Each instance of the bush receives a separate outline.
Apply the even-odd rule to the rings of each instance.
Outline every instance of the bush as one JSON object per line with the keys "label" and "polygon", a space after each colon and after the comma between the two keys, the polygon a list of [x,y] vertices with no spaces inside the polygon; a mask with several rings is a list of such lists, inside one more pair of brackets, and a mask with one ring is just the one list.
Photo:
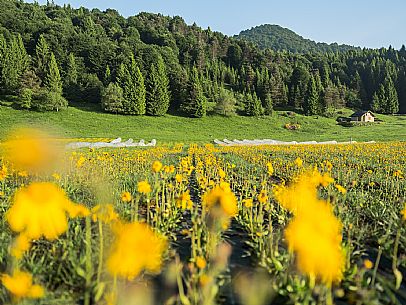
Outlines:
{"label": "bush", "polygon": [[104,91],[103,91],[101,100],[101,104],[104,111],[114,113],[123,113],[124,110],[123,105],[124,99],[123,94],[123,90],[118,84],[114,83],[110,83]]}
{"label": "bush", "polygon": [[226,116],[231,116],[235,115],[235,109],[236,99],[233,93],[227,90],[222,88],[220,91],[216,105],[214,109],[214,113]]}
{"label": "bush", "polygon": [[40,111],[58,111],[62,109],[67,108],[68,104],[68,101],[60,94],[56,92],[51,92],[44,88],[42,88],[35,96],[32,102],[32,107]]}
{"label": "bush", "polygon": [[17,103],[21,108],[26,109],[30,109],[32,106],[33,94],[33,90],[32,90],[28,88],[22,88],[19,93],[19,97]]}

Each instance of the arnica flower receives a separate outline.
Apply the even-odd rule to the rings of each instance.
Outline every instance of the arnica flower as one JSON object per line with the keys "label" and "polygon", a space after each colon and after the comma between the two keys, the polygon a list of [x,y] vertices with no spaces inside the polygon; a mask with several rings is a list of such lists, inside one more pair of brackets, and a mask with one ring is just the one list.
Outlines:
{"label": "arnica flower", "polygon": [[7,158],[14,167],[19,170],[26,170],[29,172],[43,171],[51,167],[52,163],[60,159],[59,157],[60,153],[57,147],[53,144],[48,135],[39,130],[33,129],[19,129],[10,135],[9,139],[6,143],[6,154]]}
{"label": "arnica flower", "polygon": [[11,247],[10,252],[12,256],[18,259],[21,259],[25,252],[29,250],[31,246],[31,239],[23,233],[19,235],[18,236],[14,241]]}
{"label": "arnica flower", "polygon": [[32,184],[25,188],[19,189],[14,196],[13,204],[6,214],[6,218],[10,226],[13,231],[23,233],[30,239],[38,239],[42,236],[50,240],[54,240],[68,229],[67,214],[71,217],[84,216],[88,215],[89,211],[83,206],[72,203],[67,197],[64,191],[52,183],[38,182]]}
{"label": "arnica flower", "polygon": [[200,269],[204,269],[205,268],[207,264],[206,260],[202,256],[198,256],[197,258],[196,256],[195,262],[196,266]]}
{"label": "arnica flower", "polygon": [[346,194],[347,192],[347,190],[345,188],[338,184],[335,185],[335,186],[338,191],[342,194]]}
{"label": "arnica flower", "polygon": [[224,179],[226,175],[225,171],[223,169],[219,168],[218,170],[218,174],[221,179]]}
{"label": "arnica flower", "polygon": [[304,209],[311,209],[318,204],[319,200],[317,197],[317,186],[321,185],[325,185],[330,182],[331,178],[328,174],[322,175],[317,171],[308,172],[301,175],[296,178],[294,183],[288,186],[283,185],[279,186],[277,185],[273,187],[273,194],[275,198],[281,206],[295,214]]}
{"label": "arnica flower", "polygon": [[269,176],[272,176],[274,172],[274,170],[273,166],[271,162],[269,162],[266,164],[267,168],[267,172]]}
{"label": "arnica flower", "polygon": [[224,213],[228,216],[232,217],[237,215],[238,213],[237,201],[235,196],[229,187],[222,187],[218,185],[213,188],[213,189],[209,191],[204,194],[202,200],[205,205],[210,209],[216,207],[220,207]]}
{"label": "arnica flower", "polygon": [[8,174],[8,170],[6,166],[3,164],[0,169],[0,181],[1,181],[5,180]]}
{"label": "arnica flower", "polygon": [[253,199],[249,199],[251,198],[247,199],[244,199],[242,202],[246,208],[250,208],[253,207]]}
{"label": "arnica flower", "polygon": [[175,176],[175,180],[178,181],[176,182],[180,184],[182,182],[183,178],[184,177],[180,174],[176,174]]}
{"label": "arnica flower", "polygon": [[364,267],[369,270],[373,268],[374,265],[373,262],[368,259],[365,259],[363,262]]}
{"label": "arnica flower", "polygon": [[[397,178],[402,179],[404,178],[404,175],[402,171],[400,170],[396,170],[395,172],[394,170],[393,176]],[[1,181],[1,176],[0,179]]]}
{"label": "arnica flower", "polygon": [[331,208],[327,203],[321,202],[317,208],[301,211],[291,222],[285,230],[285,235],[288,245],[290,251],[296,253],[297,267],[302,273],[306,274],[312,279],[318,279],[329,286],[334,282],[339,282],[342,278],[342,273],[344,266],[344,254],[341,245],[341,224],[332,213]]}
{"label": "arnica flower", "polygon": [[302,167],[303,163],[303,160],[299,157],[297,158],[296,158],[294,162],[297,167]]}
{"label": "arnica flower", "polygon": [[83,156],[80,156],[76,163],[76,166],[78,169],[82,167],[84,164],[86,160],[87,159]]}
{"label": "arnica flower", "polygon": [[193,203],[190,196],[189,190],[180,195],[176,200],[176,204],[178,208],[182,208],[183,210],[188,209],[190,210],[192,208],[193,204]]}
{"label": "arnica flower", "polygon": [[123,192],[121,196],[121,200],[124,202],[126,202],[126,203],[131,201],[132,199],[132,197],[130,193],[128,192]]}
{"label": "arnica flower", "polygon": [[400,212],[401,214],[402,216],[403,214],[403,220],[406,221],[406,202],[405,205],[404,209]]}
{"label": "arnica flower", "polygon": [[163,166],[161,162],[159,161],[154,161],[152,165],[152,170],[156,173],[160,172]]}
{"label": "arnica flower", "polygon": [[146,195],[146,194],[150,193],[152,189],[151,188],[150,183],[149,185],[148,181],[145,180],[143,181],[138,182],[137,186],[138,192]]}
{"label": "arnica flower", "polygon": [[114,211],[114,208],[112,204],[97,204],[92,210],[92,219],[94,222],[99,221],[106,223],[110,223],[119,219],[119,218],[118,214]]}
{"label": "arnica flower", "polygon": [[265,190],[261,190],[260,194],[257,197],[258,201],[263,204],[267,202],[268,198],[267,191]]}
{"label": "arnica flower", "polygon": [[135,222],[128,224],[122,224],[118,223],[114,228],[115,239],[107,261],[107,268],[110,274],[131,280],[138,276],[144,270],[153,273],[159,273],[162,263],[162,256],[167,247],[167,242],[165,238],[154,232],[147,224]]}
{"label": "arnica flower", "polygon": [[42,286],[38,285],[34,285],[32,282],[32,275],[28,273],[17,270],[15,270],[11,276],[6,274],[1,275],[1,281],[4,287],[18,300],[24,298],[34,298],[32,299],[41,298],[44,296],[44,290]]}

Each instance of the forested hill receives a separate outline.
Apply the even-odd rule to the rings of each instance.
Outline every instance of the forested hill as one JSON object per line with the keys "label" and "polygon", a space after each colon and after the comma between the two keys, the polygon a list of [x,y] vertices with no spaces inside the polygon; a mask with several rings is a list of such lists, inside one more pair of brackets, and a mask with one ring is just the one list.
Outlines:
{"label": "forested hill", "polygon": [[112,8],[105,11],[83,8],[75,9],[68,5],[61,7],[50,2],[46,5],[33,4],[15,0],[0,0],[0,101],[7,101],[16,107],[44,111],[61,110],[71,103],[94,103],[104,111],[132,115],[148,115],[161,116],[169,112],[192,117],[202,117],[208,114],[260,116],[271,114],[275,107],[294,109],[309,115],[327,115],[337,108],[349,107],[390,114],[406,111],[406,47],[398,51],[392,48],[375,50],[355,49],[344,52],[308,52],[301,54],[285,51],[263,50],[251,42],[237,39],[193,25],[187,25],[181,17],[170,17],[157,14],[145,13],[125,18]]}
{"label": "forested hill", "polygon": [[339,45],[336,43],[329,44],[325,43],[318,43],[309,39],[306,39],[289,29],[277,25],[265,24],[258,26],[240,32],[239,35],[234,36],[235,38],[242,39],[253,42],[262,49],[266,49],[268,48],[277,51],[281,51],[286,50],[295,53],[324,52],[322,53],[331,52],[344,52],[358,48],[348,45]]}

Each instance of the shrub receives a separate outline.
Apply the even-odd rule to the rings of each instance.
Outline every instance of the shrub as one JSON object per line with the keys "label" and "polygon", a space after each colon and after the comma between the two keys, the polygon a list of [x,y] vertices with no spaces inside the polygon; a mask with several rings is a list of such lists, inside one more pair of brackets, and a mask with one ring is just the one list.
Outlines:
{"label": "shrub", "polygon": [[123,105],[124,99],[123,94],[123,90],[118,84],[114,83],[110,83],[104,91],[103,90],[101,101],[102,107],[104,111],[114,113],[123,113],[124,110]]}
{"label": "shrub", "polygon": [[34,96],[34,98],[32,101],[32,108],[34,108],[40,111],[58,111],[67,107],[68,106],[68,102],[60,93],[48,91],[47,89],[43,88]]}

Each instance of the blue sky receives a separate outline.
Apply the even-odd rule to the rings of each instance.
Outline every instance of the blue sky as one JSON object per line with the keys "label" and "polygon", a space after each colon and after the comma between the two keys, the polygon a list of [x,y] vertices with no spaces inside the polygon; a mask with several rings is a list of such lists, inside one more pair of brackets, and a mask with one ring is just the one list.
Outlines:
{"label": "blue sky", "polygon": [[[265,23],[276,24],[289,28],[304,37],[321,42],[335,42],[375,48],[391,45],[398,49],[406,42],[406,0],[271,0],[252,0],[248,1],[236,0],[207,0],[203,1],[187,0],[119,0],[112,1],[102,0],[54,0],[57,4],[69,3],[74,7],[84,6],[90,8],[96,7],[102,10],[110,7],[116,9],[124,16],[134,15],[142,11],[160,13],[171,16],[178,15],[184,18],[186,22],[190,24],[196,22],[199,26],[222,32],[228,35],[238,34],[242,30]],[[41,4],[47,2],[40,0]]]}

